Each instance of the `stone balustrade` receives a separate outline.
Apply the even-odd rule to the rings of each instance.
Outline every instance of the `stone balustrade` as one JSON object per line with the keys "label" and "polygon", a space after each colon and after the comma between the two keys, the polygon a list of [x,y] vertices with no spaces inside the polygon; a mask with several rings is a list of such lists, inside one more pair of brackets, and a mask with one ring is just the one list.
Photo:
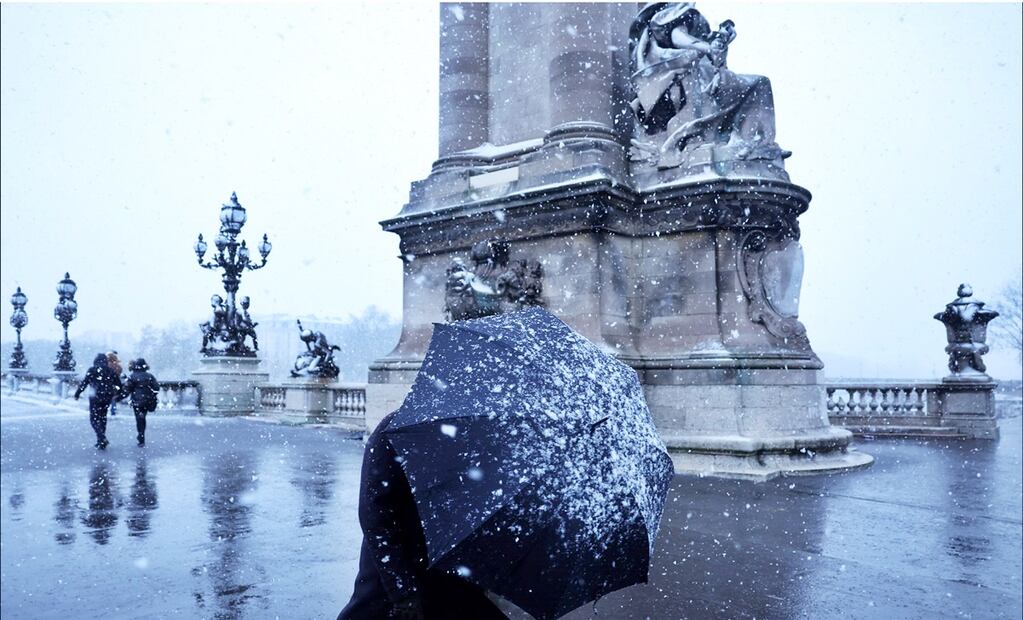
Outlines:
{"label": "stone balustrade", "polygon": [[826,408],[831,424],[847,429],[861,436],[946,437],[996,439],[998,435],[994,406],[994,382],[973,385],[931,381],[883,382],[856,381],[840,381],[826,384]]}
{"label": "stone balustrade", "polygon": [[265,412],[276,411],[284,411],[286,404],[286,400],[287,388],[280,386],[265,385],[267,386],[256,386],[256,399],[257,411]]}
{"label": "stone balustrade", "polygon": [[160,393],[158,397],[158,410],[199,410],[201,403],[201,390],[198,382],[189,380],[180,381],[159,381]]}
{"label": "stone balustrade", "polygon": [[365,386],[339,386],[332,389],[334,411],[340,416],[358,418],[364,419],[366,408],[366,397]]}
{"label": "stone balustrade", "polygon": [[[883,382],[879,381],[835,381],[826,384],[826,411],[832,425],[847,429],[860,436],[941,437],[996,439],[998,435],[994,406],[994,382],[983,384],[959,384],[936,381]],[[366,385],[297,381],[279,384],[263,384],[255,387],[256,415],[276,418],[289,423],[317,423],[334,425],[353,431],[366,431]],[[7,394],[51,403],[87,407],[87,400],[74,401],[72,397],[78,384],[78,378],[9,371],[3,370],[2,381]],[[198,411],[201,401],[201,390],[197,381],[160,381],[159,411]]]}
{"label": "stone balustrade", "polygon": [[36,394],[42,394],[52,396],[53,392],[53,388],[50,382],[50,377],[41,375],[22,373],[9,373],[5,371],[3,374],[3,384],[6,388],[8,394],[21,393],[25,395]]}
{"label": "stone balustrade", "polygon": [[852,385],[841,384],[827,387],[827,409],[829,416],[928,416],[928,398],[935,387],[924,384],[870,385],[856,384]]}
{"label": "stone balustrade", "polygon": [[325,380],[307,379],[274,384],[265,384],[255,387],[256,416],[271,417],[285,423],[300,424],[309,423],[334,425],[349,430],[363,432],[366,428],[365,418],[366,404],[365,385],[332,383]]}
{"label": "stone balustrade", "polygon": [[[8,395],[43,401],[53,404],[62,404],[87,408],[87,399],[76,401],[72,399],[80,378],[76,376],[46,375],[3,370],[2,381]],[[199,385],[196,381],[186,380],[182,381],[159,381],[160,393],[158,397],[158,409],[169,411],[197,411],[201,400]]]}

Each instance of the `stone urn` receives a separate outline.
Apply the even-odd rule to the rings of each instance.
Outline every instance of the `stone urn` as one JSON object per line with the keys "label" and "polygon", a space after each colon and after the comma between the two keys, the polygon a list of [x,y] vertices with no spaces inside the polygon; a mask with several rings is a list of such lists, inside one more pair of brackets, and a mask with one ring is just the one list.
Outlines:
{"label": "stone urn", "polygon": [[944,348],[949,357],[948,364],[951,374],[943,379],[944,382],[990,382],[982,356],[988,352],[989,348],[986,343],[987,324],[1000,314],[995,311],[984,308],[985,302],[972,299],[973,293],[972,288],[967,284],[961,284],[958,289],[956,299],[948,304],[943,312],[935,314],[934,318],[942,322],[946,327],[948,345]]}

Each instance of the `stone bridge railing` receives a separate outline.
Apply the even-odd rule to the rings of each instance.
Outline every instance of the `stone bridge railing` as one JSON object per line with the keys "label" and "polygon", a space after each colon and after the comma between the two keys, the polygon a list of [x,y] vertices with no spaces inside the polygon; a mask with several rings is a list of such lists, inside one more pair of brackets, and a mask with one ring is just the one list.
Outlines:
{"label": "stone bridge railing", "polygon": [[[75,376],[66,377],[28,373],[9,372],[5,370],[2,374],[2,383],[7,394],[43,401],[53,404],[63,404],[87,408],[87,399],[74,400],[73,395],[78,386],[80,378]],[[179,379],[178,381],[159,381],[160,391],[158,402],[159,410],[198,411],[201,403],[201,396],[198,382]]]}
{"label": "stone bridge railing", "polygon": [[256,415],[271,416],[287,423],[315,423],[336,425],[354,431],[365,431],[365,414],[366,406],[365,385],[353,384],[328,383],[312,381],[294,381],[277,384],[264,384],[256,387]]}
{"label": "stone bridge railing", "polygon": [[928,381],[885,382],[873,381],[841,381],[826,383],[826,409],[831,423],[862,436],[948,437],[993,439],[998,437],[994,405],[994,383],[952,383]]}
{"label": "stone bridge railing", "polygon": [[[945,437],[994,439],[998,437],[994,405],[994,383],[950,383],[931,381],[882,382],[878,381],[833,381],[826,383],[826,411],[831,423],[862,436]],[[256,415],[275,418],[287,423],[315,423],[336,425],[352,431],[365,431],[366,393],[364,384],[321,383],[296,381],[255,386]],[[79,378],[29,373],[14,373],[4,370],[1,377],[7,394],[51,403],[87,407],[87,400],[73,401]],[[196,381],[160,381],[159,409],[198,412],[201,404],[200,388]]]}

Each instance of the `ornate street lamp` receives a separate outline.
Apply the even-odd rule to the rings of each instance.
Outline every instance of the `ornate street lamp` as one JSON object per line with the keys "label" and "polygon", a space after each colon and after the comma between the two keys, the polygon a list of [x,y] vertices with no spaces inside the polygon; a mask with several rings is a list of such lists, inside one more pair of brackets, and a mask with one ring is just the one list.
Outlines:
{"label": "ornate street lamp", "polygon": [[[215,294],[212,301],[213,315],[210,321],[202,325],[203,335],[202,353],[207,356],[231,356],[254,357],[258,348],[256,342],[255,323],[251,321],[246,307],[239,314],[235,301],[242,273],[246,270],[258,270],[265,266],[272,247],[265,233],[258,249],[262,261],[258,265],[250,260],[250,251],[245,241],[238,242],[237,238],[247,220],[246,211],[233,192],[229,203],[222,205],[220,216],[221,226],[215,241],[216,253],[210,261],[203,262],[208,246],[201,233],[193,247],[200,266],[207,269],[223,271],[222,280],[226,294],[226,301]],[[252,349],[245,343],[248,336],[254,341]]]}
{"label": "ornate street lamp", "polygon": [[54,311],[54,316],[63,326],[63,339],[59,347],[54,363],[54,371],[59,372],[74,372],[76,365],[68,336],[68,324],[77,317],[77,302],[73,299],[78,287],[70,278],[69,273],[65,273],[64,279],[59,282],[57,288],[59,299]]}
{"label": "ornate street lamp", "polygon": [[12,370],[23,370],[27,369],[28,365],[21,340],[21,331],[28,323],[28,316],[24,309],[27,303],[27,296],[22,292],[20,287],[17,287],[16,293],[11,296],[11,303],[14,309],[10,319],[10,325],[15,328],[17,336],[15,348],[11,355],[8,367]]}

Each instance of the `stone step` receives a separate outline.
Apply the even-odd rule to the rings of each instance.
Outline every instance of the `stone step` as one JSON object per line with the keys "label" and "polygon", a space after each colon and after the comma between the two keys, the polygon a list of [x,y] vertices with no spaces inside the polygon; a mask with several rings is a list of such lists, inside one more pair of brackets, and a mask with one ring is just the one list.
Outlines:
{"label": "stone step", "polygon": [[855,436],[893,437],[951,438],[963,438],[967,437],[956,428],[939,426],[918,426],[873,425],[869,426],[850,426],[840,427],[853,432]]}

